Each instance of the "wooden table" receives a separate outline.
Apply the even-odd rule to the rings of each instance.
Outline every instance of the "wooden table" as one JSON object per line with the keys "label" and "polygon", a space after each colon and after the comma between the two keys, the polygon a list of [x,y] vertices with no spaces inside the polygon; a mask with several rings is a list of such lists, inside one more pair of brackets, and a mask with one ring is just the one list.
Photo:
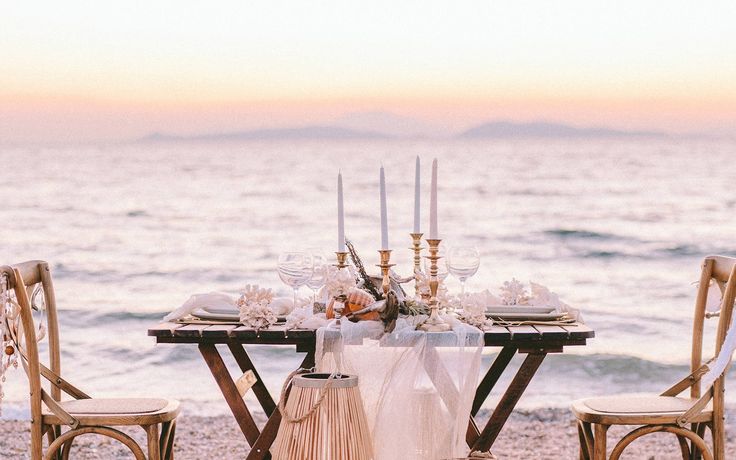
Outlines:
{"label": "wooden table", "polygon": [[[300,367],[309,368],[314,367],[315,339],[315,330],[292,330],[276,327],[258,332],[249,328],[232,324],[213,325],[203,324],[184,324],[167,322],[148,329],[148,335],[155,337],[157,343],[196,344],[251,448],[248,460],[270,458],[269,448],[275,440],[281,417],[274,401],[245,349],[245,345],[294,345],[297,352],[307,353]],[[565,346],[580,346],[586,344],[587,339],[594,337],[594,331],[582,324],[567,326],[553,326],[547,325],[503,327],[495,326],[484,334],[485,347],[501,347],[498,354],[477,388],[466,435],[467,444],[474,450],[489,451],[518,401],[548,353],[561,353]],[[226,367],[218,347],[218,343],[229,349],[242,372],[252,371],[258,380],[252,388],[259,403],[268,418],[262,429],[257,426],[249,409],[236,387],[235,380]],[[516,353],[527,355],[506,389],[485,426],[481,431],[474,418]]]}

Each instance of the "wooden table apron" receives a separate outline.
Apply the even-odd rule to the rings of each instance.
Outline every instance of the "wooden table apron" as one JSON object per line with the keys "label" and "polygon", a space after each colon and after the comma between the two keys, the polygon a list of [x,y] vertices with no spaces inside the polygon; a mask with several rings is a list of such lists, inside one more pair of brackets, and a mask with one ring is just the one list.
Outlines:
{"label": "wooden table apron", "polygon": [[[278,327],[258,332],[243,326],[229,325],[162,323],[148,330],[148,335],[155,337],[158,343],[197,344],[200,351],[247,441],[251,447],[247,460],[270,459],[269,450],[275,439],[281,419],[276,403],[269,393],[243,345],[295,345],[297,352],[307,353],[300,367],[310,368],[314,366],[315,332],[311,330],[295,330],[287,331]],[[580,324],[572,326],[525,326],[505,327],[495,326],[484,334],[485,346],[502,348],[478,386],[473,403],[466,436],[467,444],[474,450],[489,451],[515,406],[547,354],[562,352],[564,347],[585,345],[588,338],[594,337],[594,330]],[[225,345],[243,372],[251,370],[258,379],[252,390],[268,419],[262,430],[258,428],[248,407],[236,388],[235,380],[226,367],[218,349],[217,344]],[[515,354],[525,354],[526,356],[482,430],[476,425],[475,417]],[[444,378],[441,371],[429,377],[436,379]]]}

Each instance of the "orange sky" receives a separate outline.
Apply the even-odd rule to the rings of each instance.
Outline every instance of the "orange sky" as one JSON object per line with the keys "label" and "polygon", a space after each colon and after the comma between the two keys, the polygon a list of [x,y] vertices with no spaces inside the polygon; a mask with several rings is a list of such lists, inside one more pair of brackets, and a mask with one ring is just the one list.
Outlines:
{"label": "orange sky", "polygon": [[154,131],[183,134],[329,122],[347,112],[382,110],[420,119],[449,134],[489,119],[533,120],[546,119],[581,125],[605,125],[617,128],[663,130],[678,133],[736,134],[736,44],[731,27],[736,21],[736,6],[732,1],[714,2],[705,10],[686,2],[668,2],[666,13],[656,1],[491,2],[361,2],[347,1],[306,4],[277,1],[255,5],[224,1],[215,6],[178,2],[108,4],[72,0],[59,5],[6,5],[0,19],[0,143],[117,140],[141,136]]}

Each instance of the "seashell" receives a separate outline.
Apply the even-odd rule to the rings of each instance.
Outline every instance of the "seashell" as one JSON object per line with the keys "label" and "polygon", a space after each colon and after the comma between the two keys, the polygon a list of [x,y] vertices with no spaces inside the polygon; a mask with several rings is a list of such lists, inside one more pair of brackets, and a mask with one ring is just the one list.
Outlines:
{"label": "seashell", "polygon": [[[375,299],[368,293],[362,289],[353,288],[350,291],[345,302],[345,307],[342,313],[343,317],[347,314],[361,310],[374,303]],[[380,320],[379,312],[372,311],[355,316],[359,320]],[[331,299],[327,306],[326,313],[326,317],[330,319],[334,318],[334,312],[333,307],[335,300]]]}

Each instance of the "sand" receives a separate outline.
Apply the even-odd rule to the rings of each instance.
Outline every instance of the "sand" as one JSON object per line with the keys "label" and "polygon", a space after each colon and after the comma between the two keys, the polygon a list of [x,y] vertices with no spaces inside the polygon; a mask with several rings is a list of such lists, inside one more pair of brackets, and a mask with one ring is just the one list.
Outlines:
{"label": "sand", "polygon": [[[542,409],[531,411],[518,411],[513,414],[494,446],[493,452],[500,459],[569,459],[574,460],[578,458],[578,439],[574,421],[569,411],[564,409]],[[176,459],[242,459],[249,448],[232,417],[200,417],[184,415],[179,418],[176,436],[175,455]],[[627,459],[679,459],[679,449],[674,435],[659,433],[638,440],[629,447],[623,457]],[[29,426],[27,421],[0,420],[0,458],[4,460],[28,458]],[[97,459],[132,458],[119,443],[95,436],[85,436],[76,441],[71,457],[92,460]],[[730,416],[727,422],[727,458],[736,458],[736,424]],[[609,433],[609,446],[625,432],[615,426]],[[132,429],[127,431],[145,446],[142,429]],[[262,414],[256,418],[263,423],[264,419]]]}

